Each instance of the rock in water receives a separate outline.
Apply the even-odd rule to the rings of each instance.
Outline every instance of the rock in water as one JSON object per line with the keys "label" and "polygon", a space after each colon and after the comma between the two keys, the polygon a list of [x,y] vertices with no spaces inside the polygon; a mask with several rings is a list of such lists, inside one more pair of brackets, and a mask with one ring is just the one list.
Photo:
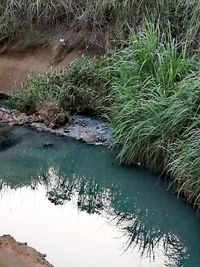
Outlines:
{"label": "rock in water", "polygon": [[41,146],[44,148],[51,148],[55,146],[53,143],[46,143]]}

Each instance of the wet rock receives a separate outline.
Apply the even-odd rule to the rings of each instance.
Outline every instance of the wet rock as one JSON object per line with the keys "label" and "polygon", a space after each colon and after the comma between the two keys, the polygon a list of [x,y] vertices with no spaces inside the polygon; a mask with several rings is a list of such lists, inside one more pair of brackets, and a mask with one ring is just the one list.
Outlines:
{"label": "wet rock", "polygon": [[81,140],[85,141],[86,143],[91,144],[98,142],[97,141],[96,137],[91,135],[87,135],[85,136],[81,136]]}
{"label": "wet rock", "polygon": [[[17,125],[27,125],[32,127],[40,131],[44,131],[48,132],[62,136],[66,136],[92,144],[98,145],[102,144],[107,145],[112,143],[111,128],[109,124],[104,122],[81,115],[72,116],[71,119],[61,127],[55,128],[57,118],[55,116],[53,124],[49,123],[43,123],[43,118],[38,114],[33,114],[29,116],[23,113],[21,113],[15,110],[9,110],[4,108],[0,108],[0,124],[9,124],[10,126]],[[55,114],[60,114],[59,112]]]}

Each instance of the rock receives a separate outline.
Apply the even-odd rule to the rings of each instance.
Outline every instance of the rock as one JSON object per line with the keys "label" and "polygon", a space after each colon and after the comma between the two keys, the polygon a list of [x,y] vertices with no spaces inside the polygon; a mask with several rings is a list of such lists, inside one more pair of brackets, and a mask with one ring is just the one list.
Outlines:
{"label": "rock", "polygon": [[51,148],[55,146],[53,143],[46,143],[41,146],[44,148]]}
{"label": "rock", "polygon": [[89,135],[87,136],[81,136],[81,139],[85,142],[89,144],[93,144],[97,142],[95,141],[97,141],[95,136]]}
{"label": "rock", "polygon": [[[71,118],[66,125],[66,114],[63,114],[63,111],[59,109],[55,103],[48,102],[43,106],[44,110],[41,110],[41,114],[33,114],[29,116],[23,113],[21,113],[15,110],[11,110],[3,108],[0,108],[0,124],[9,124],[10,126],[19,125],[27,125],[32,127],[40,131],[44,131],[48,132],[62,136],[66,136],[71,137],[78,140],[82,140],[87,143],[98,145],[103,144],[105,145],[113,143],[111,132],[111,128],[109,124],[86,116],[81,115],[76,115]],[[60,124],[65,126],[57,128]],[[47,145],[46,147],[51,147]]]}
{"label": "rock", "polygon": [[53,129],[63,125],[67,121],[68,117],[66,114],[56,103],[48,101],[44,101],[39,111],[39,113],[44,122],[45,125],[48,126]]}

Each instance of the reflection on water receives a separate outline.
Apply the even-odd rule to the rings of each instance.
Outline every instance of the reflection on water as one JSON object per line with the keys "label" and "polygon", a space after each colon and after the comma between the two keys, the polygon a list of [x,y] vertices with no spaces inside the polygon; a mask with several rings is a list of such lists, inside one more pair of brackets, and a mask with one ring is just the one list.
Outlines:
{"label": "reflection on water", "polygon": [[155,260],[155,252],[158,247],[163,247],[165,255],[172,264],[173,261],[173,266],[181,266],[187,250],[181,243],[176,236],[169,232],[163,235],[160,233],[160,229],[146,229],[141,218],[144,214],[136,214],[138,215],[117,211],[112,205],[112,192],[106,188],[102,188],[92,180],[83,177],[79,178],[74,178],[71,182],[69,179],[58,176],[54,169],[50,168],[50,169],[45,180],[52,181],[53,176],[53,184],[49,183],[47,192],[47,196],[50,201],[56,205],[63,205],[67,201],[72,201],[76,203],[77,207],[80,211],[85,211],[90,214],[94,214],[95,213],[103,215],[108,221],[123,231],[123,233],[126,238],[126,242],[124,246],[124,252],[137,248],[141,256],[147,257],[151,260]]}
{"label": "reflection on water", "polygon": [[[48,177],[45,177],[45,181],[49,181],[48,185],[47,196],[50,201],[56,205],[63,205],[65,201],[70,201],[76,199],[77,208],[81,211],[85,211],[89,214],[101,214],[101,212],[111,207],[110,203],[111,199],[111,194],[109,190],[105,188],[101,188],[99,184],[96,184],[94,180],[91,180],[84,177],[78,177],[77,179],[75,176],[71,182],[68,178],[60,177],[53,168],[49,168]],[[51,183],[52,179],[53,174],[53,183]]]}
{"label": "reflection on water", "polygon": [[[29,129],[21,128],[12,128],[11,132],[14,138],[21,137],[21,142],[0,153],[1,185],[1,194],[0,209],[2,217],[1,224],[1,234],[10,233],[15,237],[29,242],[37,248],[47,253],[50,261],[58,267],[66,265],[71,266],[160,266],[187,266],[196,267],[200,266],[199,252],[200,242],[200,223],[194,211],[181,200],[177,200],[175,195],[167,190],[167,184],[161,180],[141,169],[113,166],[114,154],[104,148],[91,146],[47,134],[37,133]],[[42,148],[45,143],[51,143],[55,145],[47,149]],[[29,232],[24,231],[23,222],[28,224]],[[30,204],[30,199],[34,200],[34,205]],[[48,231],[48,237],[43,234]],[[36,220],[34,213],[38,213]],[[80,257],[76,257],[77,250]]]}
{"label": "reflection on water", "polygon": [[14,136],[11,129],[9,129],[6,127],[0,127],[0,152],[8,149],[13,146],[15,146],[19,141],[20,143],[20,137],[18,136]]}

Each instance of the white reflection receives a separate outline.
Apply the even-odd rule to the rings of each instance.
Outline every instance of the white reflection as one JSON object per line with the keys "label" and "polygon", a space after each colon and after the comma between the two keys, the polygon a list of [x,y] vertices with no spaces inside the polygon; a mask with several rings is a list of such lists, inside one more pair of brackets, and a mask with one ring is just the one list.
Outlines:
{"label": "white reflection", "polygon": [[106,267],[139,266],[144,267],[153,266],[165,266],[166,257],[164,252],[161,248],[155,261],[150,263],[148,257],[141,257],[137,249],[129,253],[123,253],[123,246],[127,241],[127,237],[122,237],[121,229],[114,225],[107,223],[105,217],[97,213],[89,214],[86,212],[81,212],[74,201],[65,202],[65,205],[53,205],[46,197],[46,187],[39,185],[36,191],[26,187],[17,190],[13,190],[8,187],[4,187],[0,194],[1,198],[0,204],[1,222],[0,234],[10,234],[19,241],[26,242],[41,252],[47,254],[47,259],[56,267],[71,266],[80,267]]}

